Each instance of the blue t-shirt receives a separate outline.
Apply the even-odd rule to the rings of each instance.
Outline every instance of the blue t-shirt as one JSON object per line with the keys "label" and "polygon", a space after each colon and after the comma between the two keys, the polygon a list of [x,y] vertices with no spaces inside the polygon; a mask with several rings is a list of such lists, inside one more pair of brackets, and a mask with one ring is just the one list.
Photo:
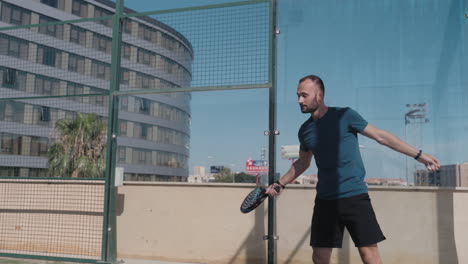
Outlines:
{"label": "blue t-shirt", "polygon": [[359,149],[358,138],[357,134],[363,130],[368,124],[357,112],[350,108],[329,107],[328,110],[322,118],[315,120],[311,116],[301,127],[298,134],[300,143],[300,149],[307,152],[312,150],[318,170],[317,197],[321,199],[336,199],[348,197],[368,192],[367,191],[367,186],[364,181],[365,174],[365,170]]}

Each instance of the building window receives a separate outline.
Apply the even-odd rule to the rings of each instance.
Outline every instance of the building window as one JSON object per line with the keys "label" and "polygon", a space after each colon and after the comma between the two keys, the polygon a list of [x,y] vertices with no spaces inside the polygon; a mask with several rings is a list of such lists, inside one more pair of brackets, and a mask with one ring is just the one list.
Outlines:
{"label": "building window", "polygon": [[[108,97],[106,96],[99,96],[95,95],[97,96],[89,96],[90,104],[101,106],[108,106]],[[91,88],[90,93],[91,94],[99,94],[106,93],[109,91],[105,90],[96,88]]]}
{"label": "building window", "polygon": [[58,0],[41,0],[41,3],[45,4],[52,7],[57,8],[58,6]]}
{"label": "building window", "polygon": [[[83,95],[84,93],[84,89],[82,85],[72,83],[68,83],[67,86],[67,95]],[[83,97],[81,96],[73,96],[75,97],[70,97],[70,100],[81,102],[83,101]]]}
{"label": "building window", "polygon": [[166,59],[166,63],[167,67],[166,66],[166,71],[168,74],[172,74],[175,73],[177,66],[178,65],[174,62],[168,59]]}
{"label": "building window", "polygon": [[145,89],[154,88],[155,86],[155,78],[151,76],[144,74],[137,73],[136,78],[136,88],[141,88]]}
{"label": "building window", "polygon": [[121,84],[128,85],[129,85],[130,73],[130,71],[126,69],[122,69],[121,72]]}
{"label": "building window", "polygon": [[141,81],[142,79],[141,87],[145,89],[148,89],[152,87],[151,82],[153,80],[152,77],[146,76],[142,76],[142,77]]}
{"label": "building window", "polygon": [[146,124],[140,123],[134,123],[133,136],[133,137],[138,138],[145,139],[149,139],[148,136],[149,135],[152,133],[151,126]]}
{"label": "building window", "polygon": [[143,64],[147,65],[151,65],[151,57],[154,56],[152,53],[143,49],[138,49],[138,53],[137,62]]}
{"label": "building window", "polygon": [[34,156],[47,157],[48,143],[48,138],[36,137],[31,137],[30,154],[30,156]]}
{"label": "building window", "polygon": [[121,56],[126,59],[130,60],[131,56],[131,46],[127,44],[123,43],[125,44],[122,44],[121,52],[122,52]]}
{"label": "building window", "polygon": [[[39,29],[39,33],[45,34],[59,39],[63,39],[63,25],[50,25],[46,26],[40,26]],[[40,18],[39,23],[41,24],[45,23],[54,22],[58,21],[58,20],[48,17],[41,15],[40,14]]]}
{"label": "building window", "polygon": [[20,171],[18,167],[7,167],[3,166],[1,167],[0,168],[0,176],[5,177],[19,177],[19,171]]}
{"label": "building window", "polygon": [[23,91],[26,90],[26,73],[15,69],[9,68],[0,68],[1,73],[2,72],[1,76],[2,86]]}
{"label": "building window", "polygon": [[95,61],[93,61],[91,67],[91,75],[94,77],[105,80],[110,80],[110,69],[109,65],[106,64],[101,62]]}
{"label": "building window", "polygon": [[24,105],[23,103],[15,102],[11,102],[1,101],[0,104],[0,120],[12,122],[22,123],[23,122],[24,112]]}
{"label": "building window", "polygon": [[175,121],[179,122],[183,121],[187,123],[189,122],[189,116],[184,112],[178,109],[168,105],[162,103],[156,102],[154,102],[154,110],[153,115],[159,118],[160,118],[171,121]]}
{"label": "building window", "polygon": [[152,126],[147,124],[141,124],[141,138],[146,139],[151,139],[152,130]]}
{"label": "building window", "polygon": [[41,106],[40,109],[40,116],[39,120],[45,122],[49,122],[50,120],[50,108],[45,106]]}
{"label": "building window", "polygon": [[172,37],[164,33],[162,33],[162,46],[167,49],[171,51],[174,51],[176,48],[176,40]]}
{"label": "building window", "polygon": [[10,87],[15,87],[15,85],[17,82],[16,74],[16,70],[14,69],[8,68],[4,68],[3,71],[3,86]]}
{"label": "building window", "polygon": [[140,164],[146,164],[146,151],[138,150],[137,152],[136,150],[138,158],[137,163]]}
{"label": "building window", "polygon": [[138,149],[133,149],[133,164],[138,164],[151,165],[152,163],[152,152],[148,150]]}
{"label": "building window", "polygon": [[28,58],[28,45],[26,42],[12,39],[10,39],[9,44],[8,56],[13,56],[22,59],[27,60]]}
{"label": "building window", "polygon": [[8,50],[8,55],[15,57],[19,57],[20,55],[20,43],[16,41],[12,40],[9,41]]}
{"label": "building window", "polygon": [[22,137],[18,135],[7,133],[0,133],[0,153],[2,154],[17,155],[21,155],[21,149]]}
{"label": "building window", "polygon": [[86,2],[79,0],[73,0],[72,5],[72,14],[73,14],[80,17],[86,18],[88,17],[87,12],[88,14],[88,7]]}
{"label": "building window", "polygon": [[127,136],[127,121],[121,120],[119,120],[119,134],[122,136]]}
{"label": "building window", "polygon": [[25,9],[8,3],[2,2],[1,19],[1,21],[12,24],[17,25],[26,25],[31,24],[31,11]]}
{"label": "building window", "polygon": [[153,39],[154,33],[152,29],[148,27],[145,27],[143,31],[143,39],[149,41],[151,41],[152,43]]}
{"label": "building window", "polygon": [[126,18],[125,20],[124,18],[124,22],[123,29],[124,33],[131,34],[132,28],[132,21],[130,19]]}
{"label": "building window", "polygon": [[54,49],[50,48],[48,48],[44,50],[44,54],[42,62],[43,64],[51,66],[55,66],[57,61],[57,53]]}
{"label": "building window", "polygon": [[84,74],[85,72],[85,59],[84,57],[72,54],[69,55],[68,66],[68,70],[74,72],[76,72],[80,74]]}
{"label": "building window", "polygon": [[65,0],[41,0],[41,4],[42,3],[46,5],[50,6],[54,8],[57,8],[61,10],[65,10]]}
{"label": "building window", "polygon": [[4,34],[0,34],[0,54],[3,55],[8,55],[9,47],[9,42],[10,36]]}
{"label": "building window", "polygon": [[112,42],[111,38],[94,33],[93,36],[93,48],[100,51],[110,54],[112,49]]}
{"label": "building window", "polygon": [[94,97],[94,101],[96,105],[103,106],[107,106],[105,99],[105,97],[103,96],[94,96],[93,99]]}
{"label": "building window", "polygon": [[119,149],[119,162],[125,162],[126,158],[126,147],[124,147],[120,146]]}
{"label": "building window", "polygon": [[82,46],[86,46],[86,39],[87,41],[86,34],[86,30],[83,29],[79,27],[72,25],[71,24],[70,37],[70,42],[72,42],[78,44]]}
{"label": "building window", "polygon": [[26,60],[28,59],[28,43],[25,41],[21,40],[17,38],[2,34],[0,34],[0,54],[2,55],[6,55]]}
{"label": "building window", "polygon": [[128,98],[127,96],[123,96],[121,97],[120,98],[120,110],[124,111],[128,111]]}
{"label": "building window", "polygon": [[[94,18],[95,17],[99,17],[112,16],[113,14],[114,13],[110,11],[100,7],[95,6]],[[106,26],[111,27],[112,23],[112,19],[106,19],[104,20],[97,20],[96,22]]]}
{"label": "building window", "polygon": [[135,103],[136,109],[135,109],[137,113],[149,114],[150,112],[151,101],[147,99],[143,98],[135,98]]}
{"label": "building window", "polygon": [[133,122],[133,137],[136,138],[140,138],[142,133],[142,124],[140,123]]}
{"label": "building window", "polygon": [[58,80],[45,77],[36,76],[35,85],[34,89],[36,94],[47,95],[59,95],[59,90],[60,84]]}
{"label": "building window", "polygon": [[139,25],[138,23],[138,37],[141,39],[143,39],[153,43],[157,43],[158,34],[156,30],[146,25],[140,23]]}
{"label": "building window", "polygon": [[39,46],[37,52],[37,63],[42,63],[42,64],[54,67],[60,68],[61,66],[61,52],[53,48],[43,46]]}

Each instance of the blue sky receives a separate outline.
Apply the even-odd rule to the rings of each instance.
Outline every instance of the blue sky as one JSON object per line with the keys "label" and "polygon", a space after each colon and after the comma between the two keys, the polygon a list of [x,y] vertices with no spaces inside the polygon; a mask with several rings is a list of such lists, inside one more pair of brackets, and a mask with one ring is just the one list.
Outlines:
{"label": "blue sky", "polygon": [[[298,144],[297,135],[298,126],[309,117],[300,113],[296,100],[295,90],[298,79],[309,74],[316,74],[322,77],[326,86],[326,104],[333,106],[349,106],[355,109],[371,123],[415,144],[419,141],[423,150],[436,155],[445,164],[468,162],[468,143],[466,137],[468,130],[468,115],[464,109],[468,106],[467,76],[466,72],[468,56],[464,49],[466,38],[463,33],[463,8],[455,2],[431,0],[422,2],[394,1],[387,0],[357,4],[352,2],[297,0],[291,1],[279,0],[279,26],[282,32],[278,37],[278,95],[277,124],[281,133],[278,137],[277,170],[283,174],[291,163],[287,160],[280,160],[279,146]],[[247,158],[259,159],[262,147],[267,147],[267,139],[262,132],[268,128],[268,91],[264,89],[251,90],[200,92],[193,93],[190,167],[201,165],[224,165],[242,171]],[[366,166],[368,177],[400,178],[405,176],[405,157],[361,136],[362,153]],[[128,0],[126,6],[139,11],[149,11],[230,2],[199,0],[156,1]],[[430,122],[424,125],[416,136],[406,138],[404,119],[407,103],[428,103],[427,116]],[[250,60],[239,55],[239,61],[233,62],[235,72],[255,71],[255,67],[246,63]],[[175,18],[173,27],[189,28],[184,22],[183,17]],[[193,44],[201,40],[205,31],[201,30],[194,37]],[[220,84],[227,81],[221,77],[212,76],[210,80],[220,79]],[[408,126],[410,134],[416,130],[415,126]],[[194,65],[194,74],[197,74],[197,60]],[[315,165],[307,173],[315,173]],[[196,19],[189,23],[196,23]]]}

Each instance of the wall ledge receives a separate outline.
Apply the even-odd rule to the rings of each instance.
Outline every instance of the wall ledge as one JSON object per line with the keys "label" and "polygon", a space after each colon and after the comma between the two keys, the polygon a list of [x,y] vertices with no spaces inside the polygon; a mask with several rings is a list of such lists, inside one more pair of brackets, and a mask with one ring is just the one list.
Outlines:
{"label": "wall ledge", "polygon": [[[197,183],[175,182],[155,182],[133,181],[124,181],[124,186],[155,186],[178,187],[190,187],[213,188],[245,188],[247,189],[256,187],[256,185],[251,183]],[[443,187],[421,186],[411,186],[407,187],[393,186],[378,186],[372,185],[368,187],[369,191],[390,191],[413,192],[468,192],[468,187]],[[291,184],[287,186],[287,189],[315,189],[315,185],[307,184]]]}

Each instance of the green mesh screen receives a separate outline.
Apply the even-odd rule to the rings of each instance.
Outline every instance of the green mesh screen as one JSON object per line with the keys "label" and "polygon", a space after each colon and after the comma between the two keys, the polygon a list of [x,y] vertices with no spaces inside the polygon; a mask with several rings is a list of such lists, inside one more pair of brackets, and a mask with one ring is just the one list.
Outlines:
{"label": "green mesh screen", "polygon": [[0,100],[0,237],[0,254],[17,254],[66,258],[97,259],[101,258],[104,211],[104,195],[108,96],[75,96],[69,97],[5,100]]}
{"label": "green mesh screen", "polygon": [[[122,19],[122,42],[118,43],[119,38],[113,38],[113,6],[104,7],[85,1],[72,1],[71,7],[62,0],[52,1],[35,1],[29,6],[22,5],[23,1],[0,1],[0,255],[75,260],[100,261],[105,255],[106,241],[103,237],[107,228],[106,202],[116,197],[106,197],[105,187],[109,182],[104,173],[116,169],[108,167],[108,133],[117,135],[117,146],[111,156],[124,173],[124,180],[153,181],[187,181],[190,155],[191,91],[205,90],[255,88],[270,88],[270,45],[269,2],[247,3],[170,11],[125,15]],[[117,71],[119,84],[110,89],[112,74],[111,63],[118,58],[122,62]],[[115,99],[118,116],[116,131],[109,131],[116,117],[109,114],[110,99]],[[119,44],[122,52],[112,51]]]}
{"label": "green mesh screen", "polygon": [[99,259],[101,256],[104,186],[102,181],[91,180],[29,179],[0,179],[0,217],[1,221],[0,228],[0,253],[61,257],[65,258]]}
{"label": "green mesh screen", "polygon": [[[195,89],[202,87],[211,87],[260,85],[269,83],[269,3],[257,3],[234,6],[220,6],[215,8],[201,9],[191,9],[175,12],[156,12],[156,14],[142,17],[135,14],[130,14],[128,19],[132,20],[127,27],[133,29],[132,33],[133,37],[124,35],[124,41],[133,41],[135,36],[141,42],[136,51],[137,71],[137,82],[134,88],[155,89],[161,88],[177,90],[178,87],[191,87]],[[159,80],[144,81],[145,75],[139,77],[139,73],[144,74],[162,76]],[[127,65],[124,59],[122,67]],[[143,84],[139,79],[143,78]]]}
{"label": "green mesh screen", "polygon": [[3,1],[0,4],[1,11],[0,50],[0,103],[0,234],[0,255],[47,257],[51,258],[100,260],[102,256],[104,219],[106,152],[112,41],[112,19],[77,22],[61,22],[50,14]]}

